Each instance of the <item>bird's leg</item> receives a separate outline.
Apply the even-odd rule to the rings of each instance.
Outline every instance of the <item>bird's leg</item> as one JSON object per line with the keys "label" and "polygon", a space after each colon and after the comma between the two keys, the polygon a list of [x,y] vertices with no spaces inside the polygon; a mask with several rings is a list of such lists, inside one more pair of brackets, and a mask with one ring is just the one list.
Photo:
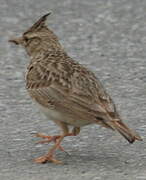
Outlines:
{"label": "bird's leg", "polygon": [[39,133],[38,133],[34,136],[39,137],[43,139],[47,139],[46,140],[38,141],[37,144],[41,144],[48,143],[54,141],[55,143],[57,139],[61,137],[59,136],[61,135],[49,136]]}
{"label": "bird's leg", "polygon": [[[58,138],[59,140],[60,136],[60,135],[49,136],[42,134],[38,133],[34,136],[39,137],[47,140],[42,140],[37,142],[37,144],[43,144],[53,142],[57,143],[56,142]],[[62,151],[65,152],[64,148],[60,146],[61,147],[57,147]]]}
{"label": "bird's leg", "polygon": [[48,161],[50,161],[54,163],[60,164],[62,162],[57,160],[53,157],[53,156],[56,149],[60,149],[64,151],[64,150],[61,146],[60,144],[64,137],[68,135],[69,133],[68,127],[66,123],[58,121],[55,121],[61,128],[63,132],[63,134],[62,135],[54,136],[47,136],[39,134],[38,137],[47,138],[48,138],[49,143],[51,139],[52,141],[52,138],[55,142],[54,146],[53,146],[47,154],[36,159],[35,158],[35,162],[40,163],[44,163]]}
{"label": "bird's leg", "polygon": [[80,132],[80,127],[74,127],[72,130],[72,134],[71,132],[72,136],[77,136]]}
{"label": "bird's leg", "polygon": [[[49,136],[39,133],[38,133],[34,136],[39,137],[44,139],[48,139],[46,140],[38,141],[37,144],[40,144],[49,143],[53,141],[55,144],[56,142],[61,136],[62,135]],[[69,134],[68,131],[69,131],[66,123],[58,121],[55,121],[56,124],[60,126],[64,133],[65,134]],[[62,145],[58,146],[58,150],[59,149],[64,152],[66,152],[62,146],[60,146]]]}
{"label": "bird's leg", "polygon": [[[50,136],[49,136],[42,134],[38,133],[34,136],[39,137],[44,139],[48,139],[46,140],[38,141],[37,144],[41,144],[48,143],[52,142],[52,141],[56,143],[57,139],[61,138],[60,137],[60,135]],[[65,135],[67,136],[75,136],[79,134],[80,130],[80,128],[78,127],[74,127],[72,131],[72,133],[69,133]],[[66,152],[63,147],[59,146],[59,149],[64,152]]]}
{"label": "bird's leg", "polygon": [[[58,164],[61,164],[62,162],[55,159],[54,156],[54,151],[55,153],[56,149],[60,149],[62,148],[61,145],[60,145],[64,137],[69,136],[75,136],[79,134],[80,130],[80,128],[78,127],[74,127],[71,133],[69,133],[68,127],[66,123],[60,122],[56,123],[59,124],[59,125],[62,129],[63,130],[63,134],[59,136],[54,136],[57,137],[55,143],[55,144],[46,155],[40,157],[36,159],[35,158],[35,162],[40,163],[46,163],[48,161]],[[43,138],[46,138],[44,135]],[[64,152],[64,149],[63,150]]]}
{"label": "bird's leg", "polygon": [[61,142],[65,136],[66,135],[61,135],[57,142],[55,144],[46,155],[40,157],[35,159],[34,161],[37,163],[46,163],[48,161],[58,164],[61,164],[62,162],[54,158],[54,154],[55,150],[59,148]]}

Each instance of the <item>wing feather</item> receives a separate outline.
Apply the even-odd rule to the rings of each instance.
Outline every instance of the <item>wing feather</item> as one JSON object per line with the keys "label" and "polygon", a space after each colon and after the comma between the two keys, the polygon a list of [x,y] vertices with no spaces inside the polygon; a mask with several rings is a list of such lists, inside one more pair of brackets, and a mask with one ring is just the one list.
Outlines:
{"label": "wing feather", "polygon": [[93,73],[82,67],[78,64],[73,64],[72,69],[68,70],[65,66],[67,65],[64,62],[54,66],[54,64],[49,63],[44,67],[42,63],[39,61],[32,65],[28,68],[28,72],[26,77],[27,83],[27,88],[31,96],[44,106],[48,106],[48,101],[51,102],[61,104],[65,107],[67,106],[78,111],[79,109],[83,112],[90,112],[96,116],[101,114],[102,116],[107,113],[112,114],[115,116],[116,112],[115,106],[110,97],[105,91],[102,85],[99,80],[95,77]]}

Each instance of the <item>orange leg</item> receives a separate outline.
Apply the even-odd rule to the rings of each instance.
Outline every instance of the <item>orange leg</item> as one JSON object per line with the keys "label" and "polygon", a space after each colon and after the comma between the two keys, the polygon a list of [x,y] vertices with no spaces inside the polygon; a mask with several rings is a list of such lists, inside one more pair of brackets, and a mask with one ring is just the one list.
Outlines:
{"label": "orange leg", "polygon": [[[58,135],[53,136],[49,136],[42,134],[38,133],[34,136],[39,137],[44,139],[48,139],[46,140],[38,141],[37,144],[41,144],[53,142],[56,143],[57,139],[58,139],[62,136]],[[60,146],[62,145],[58,146],[58,150],[59,149],[64,152],[66,152],[63,147]]]}
{"label": "orange leg", "polygon": [[37,144],[42,144],[52,142],[52,141],[56,142],[56,141],[60,136],[61,135],[49,136],[39,133],[38,133],[34,136],[39,137],[44,139],[48,139],[46,140],[38,141]]}
{"label": "orange leg", "polygon": [[63,135],[62,135],[55,144],[46,155],[40,157],[35,159],[35,162],[38,163],[46,163],[48,161],[58,164],[61,164],[62,162],[54,158],[54,154],[55,150],[59,148],[61,142],[65,136]]}
{"label": "orange leg", "polygon": [[[76,128],[76,126],[73,130],[72,133],[70,133],[68,132],[68,128],[66,124],[64,123],[60,123],[60,127],[61,126],[63,131],[63,135],[57,136],[47,136],[39,134],[38,133],[38,137],[47,138],[48,138],[47,142],[50,142],[50,140],[55,139],[55,143],[54,145],[47,154],[36,159],[35,160],[36,163],[46,163],[48,161],[58,164],[61,164],[62,162],[55,159],[54,157],[54,153],[56,150],[57,149],[62,149],[61,145],[60,145],[64,137],[69,136],[73,136],[77,135],[80,131],[80,128]],[[44,144],[44,141],[43,142]],[[63,150],[64,152],[64,149]]]}

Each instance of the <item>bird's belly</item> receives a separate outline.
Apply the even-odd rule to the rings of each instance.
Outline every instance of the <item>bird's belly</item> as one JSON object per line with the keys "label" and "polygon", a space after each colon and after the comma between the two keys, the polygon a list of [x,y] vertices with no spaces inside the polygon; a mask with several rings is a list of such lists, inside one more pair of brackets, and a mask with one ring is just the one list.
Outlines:
{"label": "bird's belly", "polygon": [[54,109],[52,109],[46,108],[41,105],[37,103],[37,105],[39,108],[45,115],[49,120],[56,121],[56,120],[59,121],[65,122],[70,125],[72,125],[78,127],[84,126],[89,124],[91,123],[90,120],[85,119],[81,119],[75,115],[72,114],[68,112],[65,113],[59,112]]}

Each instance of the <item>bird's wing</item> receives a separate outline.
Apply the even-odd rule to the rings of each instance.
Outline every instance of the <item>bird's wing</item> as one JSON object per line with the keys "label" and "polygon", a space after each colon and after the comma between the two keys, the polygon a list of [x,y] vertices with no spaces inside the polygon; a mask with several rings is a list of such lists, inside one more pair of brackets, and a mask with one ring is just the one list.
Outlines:
{"label": "bird's wing", "polygon": [[26,77],[27,83],[27,88],[33,98],[34,98],[40,103],[46,107],[49,101],[56,102],[69,106],[73,109],[77,109],[80,108],[83,112],[87,111],[91,112],[95,114],[104,114],[108,113],[115,116],[116,112],[115,106],[110,97],[105,91],[102,85],[99,81],[94,75],[94,74],[89,71],[85,68],[78,64],[74,63],[74,67],[63,62],[58,63],[58,65],[52,64],[47,64],[45,65],[40,62],[36,62],[28,67],[28,72]]}

